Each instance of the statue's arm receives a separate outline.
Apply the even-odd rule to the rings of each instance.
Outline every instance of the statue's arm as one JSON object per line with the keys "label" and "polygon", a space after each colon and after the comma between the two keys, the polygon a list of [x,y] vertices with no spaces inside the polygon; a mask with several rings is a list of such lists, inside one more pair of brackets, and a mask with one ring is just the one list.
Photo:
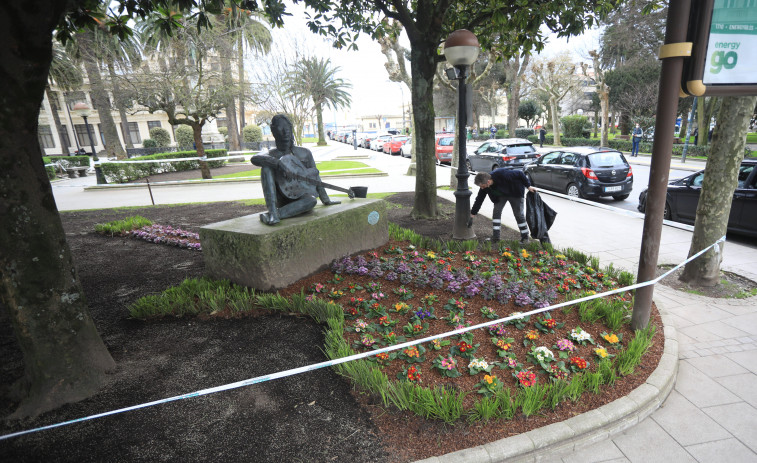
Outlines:
{"label": "statue's arm", "polygon": [[262,167],[266,167],[277,168],[280,162],[278,158],[271,156],[267,154],[261,154],[259,155],[252,156],[250,160],[252,164]]}

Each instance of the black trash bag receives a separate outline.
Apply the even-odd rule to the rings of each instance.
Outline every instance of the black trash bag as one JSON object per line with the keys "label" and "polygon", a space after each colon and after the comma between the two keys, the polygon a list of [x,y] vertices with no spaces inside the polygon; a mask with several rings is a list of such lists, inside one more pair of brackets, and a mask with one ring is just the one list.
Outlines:
{"label": "black trash bag", "polygon": [[537,192],[529,192],[526,197],[526,220],[530,230],[532,238],[542,241],[549,242],[548,231],[554,222],[557,212],[543,202],[541,198]]}

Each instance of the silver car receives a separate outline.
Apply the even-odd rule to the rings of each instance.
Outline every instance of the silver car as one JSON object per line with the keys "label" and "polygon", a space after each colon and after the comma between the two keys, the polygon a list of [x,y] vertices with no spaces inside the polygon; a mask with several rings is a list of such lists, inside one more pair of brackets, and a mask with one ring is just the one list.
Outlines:
{"label": "silver car", "polygon": [[469,170],[480,172],[488,172],[501,167],[517,169],[523,169],[524,166],[538,159],[539,155],[537,151],[531,142],[525,139],[515,138],[499,139],[488,140],[480,145],[475,151],[469,153],[467,163]]}

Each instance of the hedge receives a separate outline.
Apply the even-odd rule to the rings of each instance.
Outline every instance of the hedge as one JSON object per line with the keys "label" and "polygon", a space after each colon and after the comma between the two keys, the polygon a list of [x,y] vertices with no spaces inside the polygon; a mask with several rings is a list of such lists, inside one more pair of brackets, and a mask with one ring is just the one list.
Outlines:
{"label": "hedge", "polygon": [[[130,163],[108,162],[101,164],[102,170],[109,183],[123,183],[161,173],[199,169],[199,161],[191,161],[183,161],[160,163],[151,162],[143,163]],[[129,161],[170,159],[176,159],[197,156],[197,151],[180,151],[182,152],[161,153],[145,156],[130,158]],[[227,150],[223,149],[205,150],[207,158],[222,157],[227,156]],[[208,165],[212,168],[223,166],[226,161],[221,160],[217,161],[209,161]]]}
{"label": "hedge", "polygon": [[515,138],[527,138],[532,135],[534,135],[534,131],[532,129],[526,128],[520,128],[515,130]]}

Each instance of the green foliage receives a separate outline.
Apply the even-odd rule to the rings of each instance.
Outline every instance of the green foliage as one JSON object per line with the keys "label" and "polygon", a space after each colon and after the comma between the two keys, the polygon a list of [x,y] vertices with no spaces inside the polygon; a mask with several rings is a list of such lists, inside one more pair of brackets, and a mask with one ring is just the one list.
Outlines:
{"label": "green foliage", "polygon": [[113,221],[103,224],[95,224],[95,230],[97,233],[108,234],[112,236],[118,234],[141,228],[142,227],[152,225],[152,221],[141,216],[137,215],[120,220]]}
{"label": "green foliage", "polygon": [[536,383],[534,385],[521,389],[520,396],[521,396],[520,401],[521,410],[525,416],[530,416],[536,413],[547,405],[549,399],[548,395],[550,387],[550,384],[544,384]]}
{"label": "green foliage", "polygon": [[179,125],[175,130],[175,135],[178,146],[182,148],[192,147],[194,144],[194,136],[193,129],[187,125]]}
{"label": "green foliage", "polygon": [[248,125],[243,128],[242,133],[244,142],[258,142],[262,141],[263,137],[262,129],[256,125]]}
{"label": "green foliage", "polygon": [[[181,171],[199,169],[199,161],[191,160],[186,161],[180,161],[160,163],[153,162],[135,163],[103,162],[101,165],[103,173],[110,183],[124,183],[136,179],[146,177],[160,173]],[[192,157],[197,155],[196,151],[180,151],[182,152],[162,153],[157,153],[152,155],[130,158],[129,161],[152,160],[166,159],[167,160],[181,158]],[[226,157],[227,151],[223,149],[216,150],[206,150],[205,153],[208,158],[221,157]],[[210,161],[209,159],[208,164],[211,168],[223,166],[225,161],[221,160],[217,161]]]}
{"label": "green foliage", "polygon": [[158,146],[158,144],[154,139],[148,138],[143,140],[142,144],[144,148],[154,148]]}
{"label": "green foliage", "polygon": [[[545,143],[549,145],[553,145],[554,143],[554,135],[549,133],[545,136]],[[528,139],[528,140],[537,145],[539,143],[539,139],[538,135],[530,135],[524,138]]]}
{"label": "green foliage", "polygon": [[542,106],[536,101],[532,99],[521,101],[518,110],[518,117],[526,121],[528,127],[531,127],[533,121],[539,114],[543,112]]}
{"label": "green foliage", "polygon": [[224,138],[225,140],[228,135],[228,127],[218,127],[218,132],[224,136]]}
{"label": "green foliage", "polygon": [[526,138],[530,136],[534,133],[532,129],[524,128],[520,128],[515,130],[515,135],[513,135],[517,138]]}
{"label": "green foliage", "polygon": [[170,135],[168,131],[160,127],[153,127],[149,132],[150,138],[156,142],[156,147],[167,147],[171,144],[171,140]]}
{"label": "green foliage", "polygon": [[656,330],[653,324],[642,330],[636,330],[634,338],[628,344],[627,348],[618,353],[615,360],[615,365],[620,376],[632,375],[635,369],[640,362],[641,358],[651,345],[651,339],[654,335]]}
{"label": "green foliage", "polygon": [[560,119],[562,131],[566,138],[580,138],[584,137],[584,133],[589,131],[588,119],[586,116],[578,115],[573,115],[569,116],[565,116]]}

